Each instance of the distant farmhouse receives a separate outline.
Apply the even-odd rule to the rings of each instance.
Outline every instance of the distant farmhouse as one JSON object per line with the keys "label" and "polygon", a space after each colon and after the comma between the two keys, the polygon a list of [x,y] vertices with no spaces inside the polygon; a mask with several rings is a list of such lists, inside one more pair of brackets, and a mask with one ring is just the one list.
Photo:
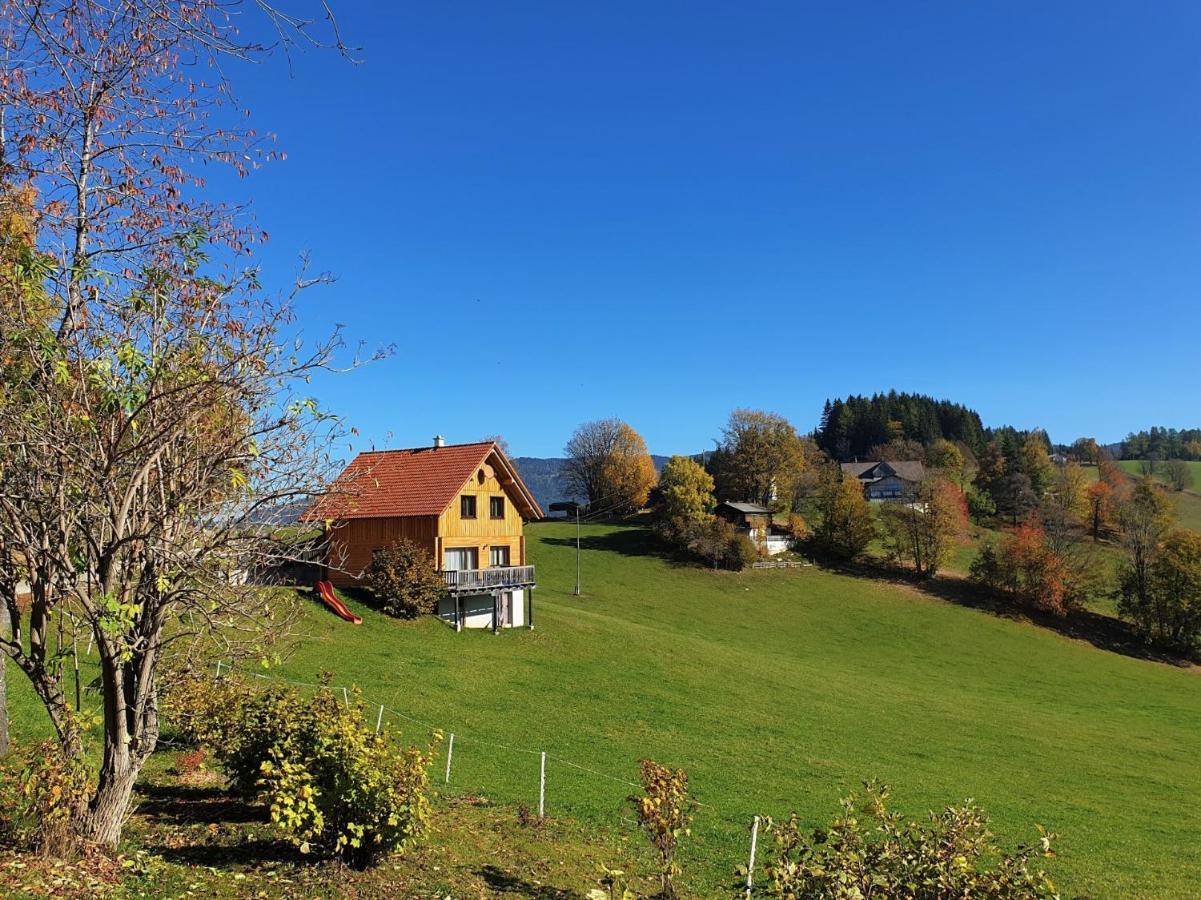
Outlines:
{"label": "distant farmhouse", "polygon": [[438,436],[430,447],[360,453],[304,515],[305,520],[324,522],[327,528],[326,553],[327,578],[339,587],[359,586],[375,552],[406,538],[426,550],[440,567],[449,595],[439,603],[438,615],[457,628],[533,626],[534,566],[527,565],[523,521],[543,517],[543,512],[507,456],[494,441],[449,446]]}
{"label": "distant farmhouse", "polygon": [[716,516],[734,525],[736,529],[747,535],[753,544],[770,555],[776,555],[789,549],[792,542],[792,535],[783,527],[774,523],[772,510],[761,505],[747,502],[735,502],[727,501],[719,504],[714,511]]}
{"label": "distant farmhouse", "polygon": [[912,499],[916,495],[919,484],[926,477],[923,463],[919,461],[882,461],[880,462],[854,462],[841,464],[842,471],[845,476],[857,478],[863,487],[865,496],[868,500],[881,500],[896,501]]}

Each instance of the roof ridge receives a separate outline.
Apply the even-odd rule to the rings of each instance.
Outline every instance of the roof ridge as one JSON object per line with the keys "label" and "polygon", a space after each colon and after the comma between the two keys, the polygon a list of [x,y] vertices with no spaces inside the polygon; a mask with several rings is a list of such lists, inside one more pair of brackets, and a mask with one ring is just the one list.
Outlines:
{"label": "roof ridge", "polygon": [[497,445],[495,441],[479,441],[454,444],[445,444],[440,447],[429,445],[405,448],[392,448],[377,450],[360,450],[357,455],[376,455],[396,453],[414,452],[427,450],[432,451],[481,446]]}

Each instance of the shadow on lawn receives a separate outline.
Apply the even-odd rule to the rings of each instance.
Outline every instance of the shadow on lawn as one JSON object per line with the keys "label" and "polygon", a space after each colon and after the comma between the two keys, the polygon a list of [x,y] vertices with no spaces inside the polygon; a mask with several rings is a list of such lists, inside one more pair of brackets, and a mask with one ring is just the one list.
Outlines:
{"label": "shadow on lawn", "polygon": [[522,877],[506,871],[494,865],[488,865],[476,871],[476,875],[481,878],[492,892],[499,894],[511,894],[536,900],[582,900],[583,895],[575,891],[546,885],[535,884]]}
{"label": "shadow on lawn", "polygon": [[1086,641],[1100,649],[1134,658],[1158,662],[1180,667],[1190,667],[1196,664],[1196,660],[1146,644],[1130,624],[1114,617],[1087,610],[1074,611],[1061,618],[1045,612],[1018,605],[1009,598],[957,575],[939,575],[931,579],[918,579],[909,570],[882,562],[865,562],[827,567],[840,573],[908,586],[926,595],[961,606],[982,611],[1003,618],[1035,624],[1071,638]]}
{"label": "shadow on lawn", "polygon": [[[629,557],[648,557],[660,559],[672,565],[683,567],[697,565],[695,559],[683,554],[662,540],[648,528],[625,528],[611,532],[583,535],[580,540],[580,548],[584,551],[603,551]],[[574,549],[576,545],[576,537],[542,537],[539,542],[552,546]]]}
{"label": "shadow on lawn", "polygon": [[224,869],[234,867],[252,867],[272,863],[290,863],[300,865],[315,865],[319,862],[316,858],[300,854],[295,846],[282,839],[248,839],[243,837],[233,844],[191,844],[183,846],[147,845],[145,849],[168,862],[183,865]]}
{"label": "shadow on lawn", "polygon": [[179,785],[152,784],[137,785],[138,813],[152,823],[170,825],[206,824],[217,822],[250,823],[267,821],[266,811],[221,788]]}

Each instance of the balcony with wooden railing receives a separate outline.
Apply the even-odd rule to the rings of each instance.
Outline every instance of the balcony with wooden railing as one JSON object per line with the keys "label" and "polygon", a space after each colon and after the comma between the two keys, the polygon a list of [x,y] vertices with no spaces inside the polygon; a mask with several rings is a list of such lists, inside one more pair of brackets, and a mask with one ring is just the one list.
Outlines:
{"label": "balcony with wooden railing", "polygon": [[487,593],[499,590],[511,590],[531,587],[535,587],[535,567],[531,565],[525,566],[502,566],[478,569],[444,570],[442,574],[448,591],[453,594],[478,593]]}

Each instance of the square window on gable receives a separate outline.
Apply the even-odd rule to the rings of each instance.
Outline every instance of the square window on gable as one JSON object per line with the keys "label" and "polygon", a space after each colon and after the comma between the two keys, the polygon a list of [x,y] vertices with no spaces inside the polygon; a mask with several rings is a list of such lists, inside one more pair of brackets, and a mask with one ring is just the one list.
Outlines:
{"label": "square window on gable", "polygon": [[463,495],[460,499],[460,507],[461,517],[465,519],[474,519],[476,516],[476,497],[472,495]]}
{"label": "square window on gable", "polygon": [[490,497],[490,517],[493,519],[503,519],[505,516],[505,497]]}

